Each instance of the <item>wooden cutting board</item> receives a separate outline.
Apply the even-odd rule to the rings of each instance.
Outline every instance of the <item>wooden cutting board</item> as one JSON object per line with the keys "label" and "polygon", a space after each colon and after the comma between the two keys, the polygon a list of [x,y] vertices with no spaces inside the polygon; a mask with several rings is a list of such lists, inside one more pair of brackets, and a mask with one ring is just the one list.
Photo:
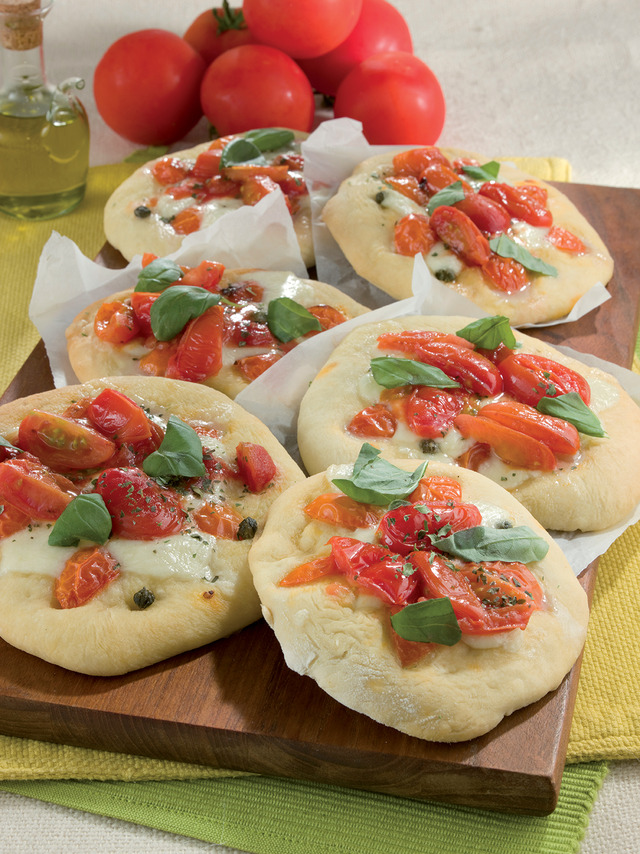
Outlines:
{"label": "wooden cutting board", "polygon": [[[577,663],[555,692],[504,720],[497,728],[483,737],[457,745],[435,744],[412,738],[343,707],[320,690],[312,680],[289,671],[271,631],[262,620],[227,639],[122,677],[97,678],[76,674],[37,659],[0,641],[0,733],[79,746],[323,782],[412,798],[439,801],[523,814],[542,815],[553,811],[558,796],[581,662]],[[597,229],[611,249],[617,266],[609,289],[613,298],[582,320],[536,333],[552,343],[563,343],[627,367],[631,366],[638,324],[638,280],[634,228],[640,217],[640,191],[581,185],[561,186]],[[53,386],[44,348],[38,345],[0,401],[5,402]],[[597,569],[594,563],[581,575],[581,582],[591,597]],[[122,259],[107,246],[102,260],[117,267]]]}

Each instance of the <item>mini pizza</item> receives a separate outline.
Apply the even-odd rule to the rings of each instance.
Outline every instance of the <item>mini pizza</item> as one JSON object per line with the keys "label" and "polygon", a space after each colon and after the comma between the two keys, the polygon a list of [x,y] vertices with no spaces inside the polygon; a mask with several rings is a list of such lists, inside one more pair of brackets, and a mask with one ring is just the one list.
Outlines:
{"label": "mini pizza", "polygon": [[11,645],[68,670],[99,676],[122,674],[199,647],[239,630],[260,617],[259,602],[252,583],[247,557],[253,535],[260,530],[273,499],[304,475],[264,425],[227,397],[209,388],[162,378],[116,378],[46,392],[6,404],[0,410],[0,636]]}
{"label": "mini pizza", "polygon": [[128,260],[146,251],[165,256],[179,249],[185,236],[208,226],[222,216],[244,205],[253,205],[270,192],[282,190],[291,216],[304,263],[308,268],[314,264],[309,196],[303,175],[303,161],[299,145],[306,134],[278,128],[267,128],[225,137],[152,160],[138,169],[115,190],[107,202],[104,214],[104,229],[108,242]]}
{"label": "mini pizza", "polygon": [[290,669],[313,678],[324,691],[346,706],[412,736],[433,741],[456,742],[478,737],[494,728],[504,717],[554,691],[579,656],[585,637],[588,614],[586,596],[559,547],[524,508],[501,487],[477,473],[439,463],[390,462],[378,457],[379,451],[365,443],[354,466],[336,466],[290,488],[274,502],[263,531],[250,550],[250,565],[266,621],[271,625]]}
{"label": "mini pizza", "polygon": [[95,302],[79,313],[66,331],[68,356],[80,382],[103,376],[160,376],[205,384],[233,397],[303,340],[369,310],[334,288],[321,282],[298,278],[293,273],[250,269],[226,270],[222,264],[205,260],[195,268],[183,267],[168,259],[160,259],[146,253],[136,287]]}
{"label": "mini pizza", "polygon": [[505,316],[473,320],[463,317],[405,317],[362,326],[347,335],[311,384],[301,403],[298,424],[298,442],[302,460],[309,473],[319,472],[331,465],[355,460],[363,440],[380,449],[384,457],[438,460],[478,471],[505,487],[548,529],[567,531],[601,530],[623,521],[640,502],[640,410],[614,377],[567,356],[546,343],[512,330]]}
{"label": "mini pizza", "polygon": [[508,164],[483,160],[464,151],[428,147],[375,156],[361,163],[324,207],[322,218],[356,272],[397,299],[410,297],[414,256],[421,253],[432,275],[491,314],[506,315],[514,325],[546,322],[566,316],[579,298],[598,282],[606,286],[613,272],[613,261],[598,234],[562,192]]}

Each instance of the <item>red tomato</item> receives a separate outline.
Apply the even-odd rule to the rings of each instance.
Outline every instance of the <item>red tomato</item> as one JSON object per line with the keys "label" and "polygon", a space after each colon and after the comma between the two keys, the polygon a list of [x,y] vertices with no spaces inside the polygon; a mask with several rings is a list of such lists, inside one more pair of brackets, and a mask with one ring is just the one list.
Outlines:
{"label": "red tomato", "polygon": [[467,215],[484,234],[493,235],[504,232],[510,227],[511,217],[505,208],[498,202],[485,196],[474,193],[455,203],[455,207]]}
{"label": "red tomato", "polygon": [[483,406],[478,414],[537,439],[545,444],[555,453],[571,455],[576,454],[580,447],[580,438],[577,429],[571,424],[563,419],[542,413],[532,407],[512,401],[499,402]]}
{"label": "red tomato", "polygon": [[95,428],[119,444],[128,443],[135,443],[152,438],[152,425],[144,411],[139,405],[122,393],[114,389],[107,388],[94,398],[87,408],[86,415]]}
{"label": "red tomato", "polygon": [[242,442],[237,445],[236,450],[237,463],[240,477],[250,491],[256,493],[261,491],[273,480],[277,473],[277,468],[268,452],[263,446],[248,442]]}
{"label": "red tomato", "polygon": [[224,273],[225,267],[222,263],[204,260],[198,266],[187,269],[180,281],[181,286],[198,286],[212,292],[217,292],[217,287]]}
{"label": "red tomato", "polygon": [[417,435],[423,438],[435,439],[442,438],[453,425],[454,418],[461,412],[467,401],[468,395],[463,390],[449,389],[438,389],[425,386],[419,386],[414,388],[406,403],[406,418],[409,428]]}
{"label": "red tomato", "polygon": [[317,57],[332,50],[342,43],[355,27],[362,9],[363,0],[296,0],[295,5],[289,0],[243,0],[243,11],[247,25],[258,41],[278,49],[295,58]]}
{"label": "red tomato", "polygon": [[420,205],[426,206],[429,199],[429,194],[425,189],[421,181],[415,175],[401,175],[397,176],[389,176],[385,178],[385,183],[398,192]]}
{"label": "red tomato", "polygon": [[36,458],[26,455],[0,463],[0,502],[9,504],[32,519],[46,521],[55,521],[72,499],[72,495],[62,489],[52,474]]}
{"label": "red tomato", "polygon": [[355,415],[347,427],[347,431],[353,435],[362,438],[390,438],[395,434],[397,427],[397,417],[384,404],[380,403],[365,408]]}
{"label": "red tomato", "polygon": [[278,343],[267,326],[266,322],[260,322],[250,319],[256,314],[256,306],[248,305],[238,310],[226,310],[224,324],[224,341],[239,347],[264,347],[271,348],[276,347]]}
{"label": "red tomato", "polygon": [[18,445],[41,460],[44,464],[56,470],[63,471],[70,469],[80,470],[94,468],[106,462],[116,450],[115,444],[97,431],[65,417],[33,409],[21,422],[18,433]]}
{"label": "red tomato", "polygon": [[408,25],[400,12],[390,3],[385,0],[363,0],[361,13],[351,33],[335,49],[314,58],[299,60],[299,64],[316,90],[326,95],[334,96],[340,83],[351,70],[364,60],[375,54],[392,51],[413,52],[412,40]]}
{"label": "red tomato", "polygon": [[323,557],[317,558],[296,567],[287,574],[284,578],[279,581],[279,586],[296,586],[300,584],[310,583],[324,576],[338,573],[334,560],[331,554]]}
{"label": "red tomato", "polygon": [[24,513],[12,504],[7,503],[3,505],[0,514],[0,539],[8,537],[21,530],[31,523],[31,516]]}
{"label": "red tomato", "polygon": [[281,353],[273,352],[257,354],[239,359],[234,362],[234,365],[246,381],[251,382],[263,373],[281,358]]}
{"label": "red tomato", "polygon": [[523,265],[515,259],[502,257],[494,254],[488,260],[482,267],[482,271],[489,279],[492,285],[504,292],[508,294],[513,294],[521,290],[529,284],[529,277],[527,271]]}
{"label": "red tomato", "polygon": [[535,226],[550,226],[552,222],[552,215],[534,192],[528,192],[526,188],[512,186],[504,183],[488,182],[480,186],[479,193],[503,205],[512,217],[526,222]]}
{"label": "red tomato", "polygon": [[412,257],[417,254],[426,254],[434,246],[438,239],[429,222],[429,217],[423,214],[411,213],[401,218],[394,226],[394,250],[399,254]]}
{"label": "red tomato", "polygon": [[586,246],[576,235],[569,231],[558,226],[553,226],[547,235],[549,240],[559,249],[568,253],[577,255],[586,254],[588,251]]}
{"label": "red tomato", "polygon": [[482,525],[482,515],[474,504],[456,504],[452,506],[446,502],[430,502],[424,505],[404,505],[386,513],[383,517],[378,528],[378,536],[380,543],[395,553],[406,556],[416,549],[431,549],[431,544],[427,534],[436,534],[444,527],[448,533]]}
{"label": "red tomato", "polygon": [[456,480],[442,476],[429,476],[421,479],[418,485],[408,498],[411,503],[446,502],[452,502],[459,503],[462,499],[462,489],[460,483]]}
{"label": "red tomato", "polygon": [[202,57],[208,65],[220,54],[234,47],[253,42],[254,38],[247,26],[241,8],[234,8],[229,6],[228,0],[223,0],[222,8],[209,9],[197,16],[187,29],[183,37]]}
{"label": "red tomato", "polygon": [[334,536],[327,541],[331,548],[331,555],[335,565],[335,571],[354,581],[364,569],[385,559],[389,554],[389,550],[383,546],[365,542],[349,537]]}
{"label": "red tomato", "polygon": [[410,149],[400,152],[393,157],[393,167],[395,175],[411,175],[419,178],[427,167],[439,163],[453,169],[451,162],[438,147],[433,146]]}
{"label": "red tomato", "polygon": [[403,572],[405,561],[396,554],[394,555],[387,555],[384,559],[361,570],[355,580],[359,587],[376,596],[388,605],[404,605],[415,599],[418,591],[419,579],[417,573],[406,574]]}
{"label": "red tomato", "polygon": [[371,56],[353,69],[341,82],[336,95],[334,107],[334,117],[350,117],[362,122],[365,138],[372,144],[406,145],[412,143],[434,144],[443,129],[445,113],[445,100],[438,80],[426,64],[412,54],[405,52],[386,52]]}
{"label": "red tomato", "polygon": [[519,401],[534,407],[543,396],[553,397],[570,392],[577,392],[587,406],[590,401],[590,388],[586,379],[575,371],[550,359],[537,355],[521,353],[514,353],[499,363],[499,370],[503,377],[504,391]]}
{"label": "red tomato", "polygon": [[117,133],[130,141],[144,145],[170,144],[181,139],[193,128],[202,115],[199,97],[199,87],[206,68],[205,62],[191,45],[174,33],[159,29],[147,29],[125,35],[112,44],[98,63],[94,76],[94,95],[98,111],[108,126]]}
{"label": "red tomato", "polygon": [[380,508],[356,501],[345,495],[338,493],[330,493],[320,495],[304,508],[304,512],[311,518],[329,524],[344,527],[351,530],[370,527],[378,523],[381,513]]}
{"label": "red tomato", "polygon": [[133,339],[139,333],[140,328],[132,307],[121,300],[103,302],[98,309],[94,321],[94,332],[100,340],[116,345],[121,345]]}
{"label": "red tomato", "polygon": [[435,209],[430,219],[431,227],[441,240],[451,248],[465,264],[472,266],[481,266],[487,262],[491,256],[491,250],[486,238],[470,218],[459,209],[447,205],[443,205]]}
{"label": "red tomato", "polygon": [[66,561],[65,566],[61,574],[56,580],[54,589],[55,597],[63,609],[81,606],[91,599],[112,581],[120,575],[119,565],[115,558],[105,549],[94,546],[78,550]]}
{"label": "red tomato", "polygon": [[318,320],[321,326],[321,330],[325,331],[346,321],[346,316],[339,310],[331,306],[323,304],[311,306],[306,310]]}
{"label": "red tomato", "polygon": [[532,470],[553,471],[556,467],[556,461],[555,456],[548,446],[537,439],[485,417],[462,414],[455,418],[455,426],[465,438],[472,438],[482,444],[489,444],[500,459],[509,465]]}
{"label": "red tomato", "polygon": [[445,333],[428,330],[408,330],[403,332],[393,333],[386,333],[378,337],[378,347],[381,349],[396,350],[410,354],[410,358],[420,358],[416,355],[422,347],[438,342],[447,342],[451,344],[473,350],[475,345],[466,339],[453,333]]}
{"label": "red tomato", "polygon": [[222,365],[224,310],[220,304],[207,309],[202,315],[191,320],[182,332],[177,349],[169,358],[165,372],[166,377],[194,382],[199,382],[218,373]]}
{"label": "red tomato", "polygon": [[470,184],[450,167],[442,163],[433,163],[425,168],[424,172],[420,175],[420,184],[426,187],[429,195],[433,195],[455,183],[460,182],[464,190],[469,193],[473,192]]}
{"label": "red tomato", "polygon": [[182,530],[185,518],[185,514],[176,495],[171,491],[160,488],[156,481],[137,468],[110,468],[103,471],[97,479],[95,490],[103,499],[112,519],[112,531],[114,535],[125,539],[140,540],[149,540],[178,533]]}
{"label": "red tomato", "polygon": [[237,133],[257,128],[279,126],[307,132],[311,130],[315,109],[313,90],[305,75],[293,59],[277,49],[264,45],[245,45],[225,52],[212,62],[203,78],[200,93],[202,108],[208,120],[219,134]]}
{"label": "red tomato", "polygon": [[160,293],[144,292],[134,292],[130,296],[131,305],[139,330],[138,334],[143,335],[146,337],[153,334],[151,324],[150,313],[152,304],[160,295]]}
{"label": "red tomato", "polygon": [[199,529],[218,538],[227,539],[237,539],[239,527],[244,517],[232,505],[205,503],[194,515],[194,520]]}
{"label": "red tomato", "polygon": [[170,227],[178,234],[190,234],[200,229],[202,218],[202,212],[193,206],[180,211],[170,222]]}

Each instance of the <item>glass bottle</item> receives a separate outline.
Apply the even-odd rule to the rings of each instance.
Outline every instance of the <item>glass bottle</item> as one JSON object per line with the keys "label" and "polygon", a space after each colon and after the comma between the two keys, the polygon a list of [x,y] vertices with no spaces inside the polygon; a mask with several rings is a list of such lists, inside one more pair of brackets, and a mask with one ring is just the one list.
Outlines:
{"label": "glass bottle", "polygon": [[42,43],[43,21],[54,0],[0,0],[0,44],[2,48],[2,87],[0,91],[0,211],[22,219],[45,219],[61,215],[75,208],[84,197],[89,159],[89,128],[85,110],[75,95],[75,90],[83,88],[85,82],[79,78],[70,78],[55,88],[46,81]]}

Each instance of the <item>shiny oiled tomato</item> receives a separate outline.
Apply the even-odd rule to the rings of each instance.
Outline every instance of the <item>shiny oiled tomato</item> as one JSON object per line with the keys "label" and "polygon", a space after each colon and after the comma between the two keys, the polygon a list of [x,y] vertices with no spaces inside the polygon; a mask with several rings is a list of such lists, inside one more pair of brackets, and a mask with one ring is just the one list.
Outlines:
{"label": "shiny oiled tomato", "polygon": [[551,213],[535,194],[529,192],[525,189],[507,184],[495,182],[487,182],[480,187],[479,193],[501,204],[513,218],[519,219],[535,226],[551,226],[553,219]]}
{"label": "shiny oiled tomato", "polygon": [[529,282],[529,276],[524,266],[515,259],[502,257],[494,254],[488,260],[482,267],[482,271],[488,278],[493,286],[508,294],[512,294],[522,290]]}
{"label": "shiny oiled tomato", "polygon": [[416,176],[412,175],[399,175],[397,176],[389,176],[385,178],[385,183],[398,192],[420,205],[427,205],[429,198],[429,194]]}
{"label": "shiny oiled tomato", "polygon": [[13,505],[8,503],[3,505],[0,514],[0,539],[8,537],[28,526],[31,521],[31,517]]}
{"label": "shiny oiled tomato", "polygon": [[191,320],[182,333],[176,350],[169,358],[164,375],[170,378],[198,382],[217,374],[222,366],[222,357],[224,318],[224,309],[220,304],[207,309],[202,315]]}
{"label": "shiny oiled tomato", "polygon": [[414,148],[400,152],[393,157],[393,166],[394,174],[399,175],[411,175],[419,178],[427,167],[439,163],[453,169],[451,162],[441,150],[433,145],[428,147]]}
{"label": "shiny oiled tomato", "polygon": [[18,433],[18,445],[41,460],[45,465],[59,471],[88,469],[98,467],[110,459],[116,449],[114,442],[95,430],[65,417],[33,409],[21,422]]}
{"label": "shiny oiled tomato", "polygon": [[366,139],[372,144],[406,144],[409,140],[430,145],[436,142],[443,128],[445,115],[445,100],[437,78],[426,64],[412,54],[404,51],[386,51],[367,58],[347,74],[338,87],[334,107],[335,118],[348,117],[361,121]]}
{"label": "shiny oiled tomato", "polygon": [[146,29],[125,35],[114,42],[99,61],[94,74],[94,95],[98,111],[108,126],[118,134],[133,142],[143,145],[170,144],[179,140],[193,128],[202,115],[199,97],[199,87],[206,68],[205,61],[191,45],[174,33],[159,29]]}
{"label": "shiny oiled tomato", "polygon": [[299,60],[299,64],[316,90],[330,96],[334,96],[340,83],[348,73],[362,61],[377,53],[393,51],[413,52],[412,38],[407,23],[395,6],[385,0],[363,0],[361,12],[356,24],[347,37],[332,50],[314,58]]}
{"label": "shiny oiled tomato", "polygon": [[388,512],[382,517],[378,530],[378,541],[393,552],[406,556],[416,549],[431,549],[429,534],[437,534],[444,528],[443,536],[449,533],[477,526],[482,524],[482,516],[477,507],[471,504],[450,504],[446,502],[429,502],[428,504],[404,505]]}
{"label": "shiny oiled tomato", "polygon": [[510,465],[522,468],[536,470],[551,471],[556,468],[556,457],[549,447],[538,439],[485,417],[461,414],[455,418],[455,426],[464,437],[475,439],[478,443],[490,445],[500,459]]}
{"label": "shiny oiled tomato", "polygon": [[405,560],[397,555],[388,554],[384,559],[361,570],[355,580],[358,587],[376,596],[388,605],[404,605],[415,599],[418,592],[419,579],[416,573],[405,573]]}
{"label": "shiny oiled tomato", "polygon": [[223,0],[222,8],[208,9],[197,16],[184,33],[183,37],[202,57],[208,66],[218,56],[225,51],[238,46],[251,43],[255,40],[244,19],[242,9],[229,6],[228,0]]}
{"label": "shiny oiled tomato", "polygon": [[31,519],[41,521],[55,521],[74,496],[68,491],[63,490],[53,474],[35,458],[26,454],[0,463],[0,502],[14,507]]}
{"label": "shiny oiled tomato", "polygon": [[201,104],[206,117],[219,134],[237,133],[257,128],[279,126],[307,132],[311,130],[315,109],[313,90],[305,75],[293,59],[280,51],[266,45],[244,45],[225,52],[214,60],[205,73],[201,87]]}
{"label": "shiny oiled tomato", "polygon": [[152,425],[147,416],[140,406],[117,389],[107,388],[91,401],[86,411],[86,416],[95,428],[119,444],[126,443],[135,443],[152,438]]}
{"label": "shiny oiled tomato", "polygon": [[424,170],[420,177],[420,181],[421,185],[425,186],[430,196],[434,195],[454,183],[460,182],[465,192],[471,193],[472,189],[469,183],[450,167],[441,163],[433,163]]}
{"label": "shiny oiled tomato", "polygon": [[569,231],[558,226],[553,226],[549,231],[547,236],[550,241],[557,248],[568,253],[576,255],[586,254],[588,251],[586,245],[576,235]]}
{"label": "shiny oiled tomato", "polygon": [[268,452],[263,446],[248,442],[240,442],[236,448],[236,454],[239,477],[251,492],[257,493],[263,490],[275,477],[277,473],[276,465]]}
{"label": "shiny oiled tomato", "polygon": [[378,337],[378,345],[379,349],[395,350],[408,353],[414,358],[421,348],[437,342],[444,342],[468,349],[474,350],[474,344],[466,339],[452,333],[445,333],[428,330],[409,330],[401,332],[386,333]]}
{"label": "shiny oiled tomato", "polygon": [[343,494],[337,493],[326,493],[318,496],[304,508],[305,514],[311,518],[331,525],[340,526],[352,530],[370,527],[378,523],[382,512],[378,507],[357,501]]}
{"label": "shiny oiled tomato", "polygon": [[295,6],[288,0],[244,0],[242,7],[247,25],[258,41],[279,49],[294,58],[316,57],[331,51],[344,41],[356,25],[362,9],[363,0],[296,0]]}
{"label": "shiny oiled tomato", "polygon": [[499,362],[499,370],[503,377],[504,391],[519,401],[534,407],[543,396],[553,397],[571,392],[578,393],[586,405],[589,405],[591,394],[588,382],[584,377],[572,369],[548,358],[533,354],[515,353]]}
{"label": "shiny oiled tomato", "polygon": [[178,533],[184,528],[185,514],[176,495],[169,490],[161,489],[155,480],[137,468],[110,468],[103,471],[97,479],[95,490],[103,499],[111,517],[113,534],[125,539],[140,540],[148,540]]}
{"label": "shiny oiled tomato", "polygon": [[474,193],[468,195],[463,199],[455,203],[455,207],[460,210],[473,221],[476,226],[486,235],[493,235],[504,232],[510,227],[511,217],[506,209],[499,203],[487,197]]}
{"label": "shiny oiled tomato", "polygon": [[425,386],[415,387],[407,400],[405,413],[407,424],[413,433],[423,438],[437,439],[443,437],[453,425],[454,419],[463,409],[468,400],[468,395],[465,391],[457,389],[438,389]]}
{"label": "shiny oiled tomato", "polygon": [[132,292],[130,299],[131,305],[138,327],[138,334],[142,335],[146,337],[153,334],[151,324],[150,313],[152,304],[157,300],[160,295],[159,293],[145,292]]}
{"label": "shiny oiled tomato", "polygon": [[338,570],[331,554],[314,559],[298,566],[293,569],[278,582],[279,586],[287,587],[310,583],[328,575],[337,574]]}
{"label": "shiny oiled tomato", "polygon": [[447,477],[434,475],[422,478],[414,491],[408,496],[408,500],[412,503],[449,502],[460,503],[462,499],[462,489],[460,483],[456,480]]}
{"label": "shiny oiled tomato", "polygon": [[394,413],[382,403],[378,403],[365,408],[356,414],[347,426],[347,431],[353,435],[362,438],[390,438],[395,434],[397,427],[397,419]]}
{"label": "shiny oiled tomato", "polygon": [[335,567],[335,571],[353,581],[366,568],[382,561],[389,555],[389,550],[383,546],[362,541],[349,537],[334,536],[327,541],[331,547],[331,554]]}
{"label": "shiny oiled tomato", "polygon": [[237,359],[234,363],[234,365],[244,379],[251,382],[267,370],[281,358],[281,354],[277,352],[270,352],[268,353],[263,353]]}
{"label": "shiny oiled tomato", "polygon": [[68,559],[60,576],[56,579],[54,590],[55,596],[62,608],[66,609],[80,606],[86,603],[120,575],[119,565],[115,558],[105,549],[98,547],[87,547],[77,551]]}
{"label": "shiny oiled tomato", "polygon": [[525,404],[521,404],[513,401],[505,402],[501,401],[483,406],[478,414],[488,418],[532,437],[544,443],[556,454],[574,455],[580,447],[580,438],[577,429],[571,424],[563,419],[545,414]]}
{"label": "shiny oiled tomato", "polygon": [[338,309],[329,305],[323,304],[311,306],[306,310],[318,320],[321,326],[321,331],[325,331],[346,321],[346,316]]}
{"label": "shiny oiled tomato", "polygon": [[218,538],[227,539],[236,539],[240,524],[243,520],[243,516],[233,506],[226,504],[219,504],[207,503],[194,514],[194,521],[199,529]]}
{"label": "shiny oiled tomato", "polygon": [[212,292],[217,292],[217,287],[224,273],[225,267],[222,263],[207,260],[203,260],[198,266],[186,269],[183,276],[180,280],[181,286],[198,286]]}
{"label": "shiny oiled tomato", "polygon": [[94,332],[100,340],[116,345],[124,344],[132,340],[141,330],[132,307],[122,300],[103,302],[97,310],[94,320]]}
{"label": "shiny oiled tomato", "polygon": [[401,218],[394,226],[394,250],[399,254],[412,257],[417,254],[427,254],[439,239],[430,225],[429,217],[423,214],[411,213]]}
{"label": "shiny oiled tomato", "polygon": [[446,205],[440,205],[433,213],[430,219],[431,227],[441,240],[451,248],[465,264],[472,266],[481,266],[487,262],[491,256],[491,250],[485,236],[469,217],[457,208]]}

